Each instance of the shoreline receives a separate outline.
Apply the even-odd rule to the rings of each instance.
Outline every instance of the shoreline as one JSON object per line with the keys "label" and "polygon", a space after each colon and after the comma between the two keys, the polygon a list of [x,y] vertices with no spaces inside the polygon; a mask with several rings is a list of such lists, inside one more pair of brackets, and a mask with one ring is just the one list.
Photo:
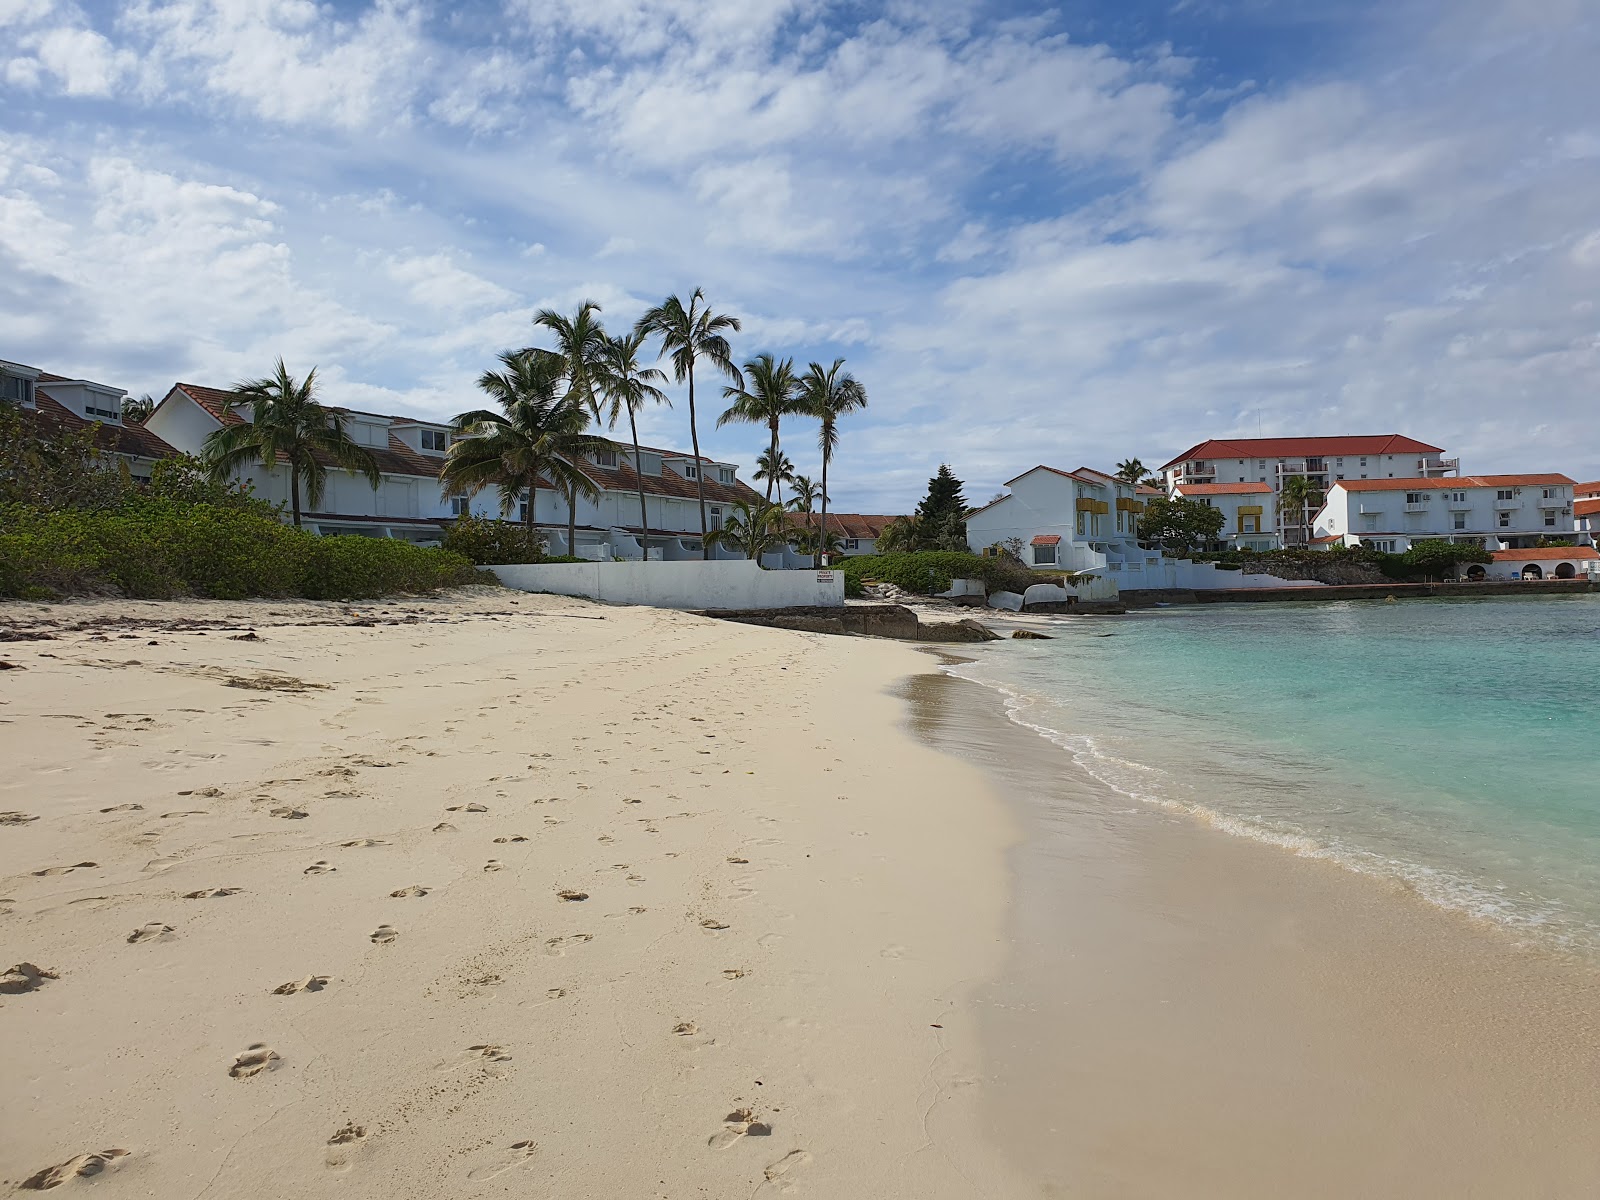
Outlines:
{"label": "shoreline", "polygon": [[1588,1195],[1600,1181],[1600,1107],[1591,1085],[1600,1067],[1600,977],[1591,965],[1523,945],[1395,886],[1225,833],[1122,797],[1078,767],[1066,751],[1009,719],[988,687],[946,675],[913,680],[906,690],[918,735],[984,769],[1009,798],[1026,832],[1010,855],[1016,898],[1011,914],[1009,962],[979,998],[988,1064],[987,1128],[1024,1172],[1032,1194],[1183,1195],[1187,1197]]}
{"label": "shoreline", "polygon": [[1,784],[0,924],[9,956],[48,972],[0,999],[13,1047],[1,1110],[0,1178],[13,1187],[51,1171],[86,1174],[104,1197],[384,1197],[425,1194],[776,1195],[967,1197],[1023,1194],[980,1120],[983,1067],[970,999],[1002,963],[1011,814],[981,772],[915,740],[894,689],[931,664],[908,645],[746,627],[669,612],[497,592],[352,605],[282,602],[7,604],[0,623],[51,637],[7,643],[0,739],[13,770]]}

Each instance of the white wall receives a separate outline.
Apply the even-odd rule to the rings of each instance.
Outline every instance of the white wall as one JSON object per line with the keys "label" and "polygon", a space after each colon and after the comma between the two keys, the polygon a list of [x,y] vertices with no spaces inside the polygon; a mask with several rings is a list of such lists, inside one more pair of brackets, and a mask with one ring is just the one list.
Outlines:
{"label": "white wall", "polygon": [[518,590],[584,597],[613,603],[684,609],[777,608],[795,606],[844,606],[844,575],[838,571],[765,571],[752,561],[712,561],[612,562],[494,566],[490,568],[504,585]]}

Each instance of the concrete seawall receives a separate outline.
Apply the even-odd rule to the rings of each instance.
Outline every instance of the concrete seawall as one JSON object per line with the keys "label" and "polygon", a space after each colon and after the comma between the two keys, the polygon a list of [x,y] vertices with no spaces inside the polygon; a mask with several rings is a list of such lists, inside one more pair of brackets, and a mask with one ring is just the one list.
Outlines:
{"label": "concrete seawall", "polygon": [[[1199,590],[1193,593],[1193,603],[1292,602],[1343,600],[1376,600],[1450,597],[1463,598],[1502,596],[1560,595],[1600,591],[1600,585],[1586,579],[1566,580],[1493,581],[1474,583],[1393,583],[1350,585],[1331,585],[1310,589],[1282,588],[1257,589],[1251,588]],[[1125,600],[1134,594],[1124,592]]]}

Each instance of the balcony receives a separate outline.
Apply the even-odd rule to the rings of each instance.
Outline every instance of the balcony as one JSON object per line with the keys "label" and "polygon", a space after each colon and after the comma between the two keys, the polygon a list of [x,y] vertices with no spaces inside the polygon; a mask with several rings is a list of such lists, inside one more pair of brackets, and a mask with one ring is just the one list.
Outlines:
{"label": "balcony", "polygon": [[1362,515],[1381,515],[1384,511],[1384,507],[1380,504],[1369,502],[1361,502],[1358,506],[1357,512]]}
{"label": "balcony", "polygon": [[1451,499],[1446,502],[1447,509],[1451,511],[1467,511],[1472,509],[1473,504],[1470,498],[1458,500]]}
{"label": "balcony", "polygon": [[1537,502],[1537,506],[1542,510],[1557,509],[1563,508],[1570,502],[1566,499],[1561,497],[1546,497],[1541,499]]}
{"label": "balcony", "polygon": [[1408,502],[1404,504],[1404,512],[1408,513],[1424,513],[1428,511],[1430,505],[1425,501],[1419,502]]}
{"label": "balcony", "polygon": [[1521,502],[1516,500],[1497,499],[1493,505],[1494,511],[1499,512],[1509,512],[1518,510],[1521,506]]}
{"label": "balcony", "polygon": [[1436,463],[1423,459],[1417,460],[1417,469],[1419,476],[1424,477],[1442,476],[1459,472],[1459,458],[1445,458]]}

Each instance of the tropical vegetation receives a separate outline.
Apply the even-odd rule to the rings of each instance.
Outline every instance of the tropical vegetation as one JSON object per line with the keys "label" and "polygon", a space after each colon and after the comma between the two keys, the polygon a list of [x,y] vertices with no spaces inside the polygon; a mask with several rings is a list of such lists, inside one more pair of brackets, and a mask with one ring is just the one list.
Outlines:
{"label": "tropical vegetation", "polygon": [[1177,556],[1184,556],[1203,547],[1218,537],[1225,523],[1225,516],[1221,510],[1196,500],[1152,497],[1147,502],[1138,522],[1138,537],[1142,541],[1159,543],[1163,549]]}
{"label": "tropical vegetation", "polygon": [[718,429],[731,423],[767,425],[771,442],[765,454],[764,470],[758,469],[757,477],[766,481],[766,500],[771,503],[774,484],[779,481],[781,456],[779,437],[781,418],[800,414],[800,379],[795,373],[792,359],[777,360],[771,353],[764,353],[746,362],[742,370],[742,379],[723,388],[724,398],[732,402],[717,420]]}
{"label": "tropical vegetation", "polygon": [[866,407],[868,402],[864,386],[843,368],[845,360],[838,357],[828,369],[813,361],[800,381],[800,411],[819,421],[818,442],[822,459],[819,539],[814,559],[819,565],[822,554],[827,553],[827,487],[829,467],[840,440],[839,421],[847,415]]}

